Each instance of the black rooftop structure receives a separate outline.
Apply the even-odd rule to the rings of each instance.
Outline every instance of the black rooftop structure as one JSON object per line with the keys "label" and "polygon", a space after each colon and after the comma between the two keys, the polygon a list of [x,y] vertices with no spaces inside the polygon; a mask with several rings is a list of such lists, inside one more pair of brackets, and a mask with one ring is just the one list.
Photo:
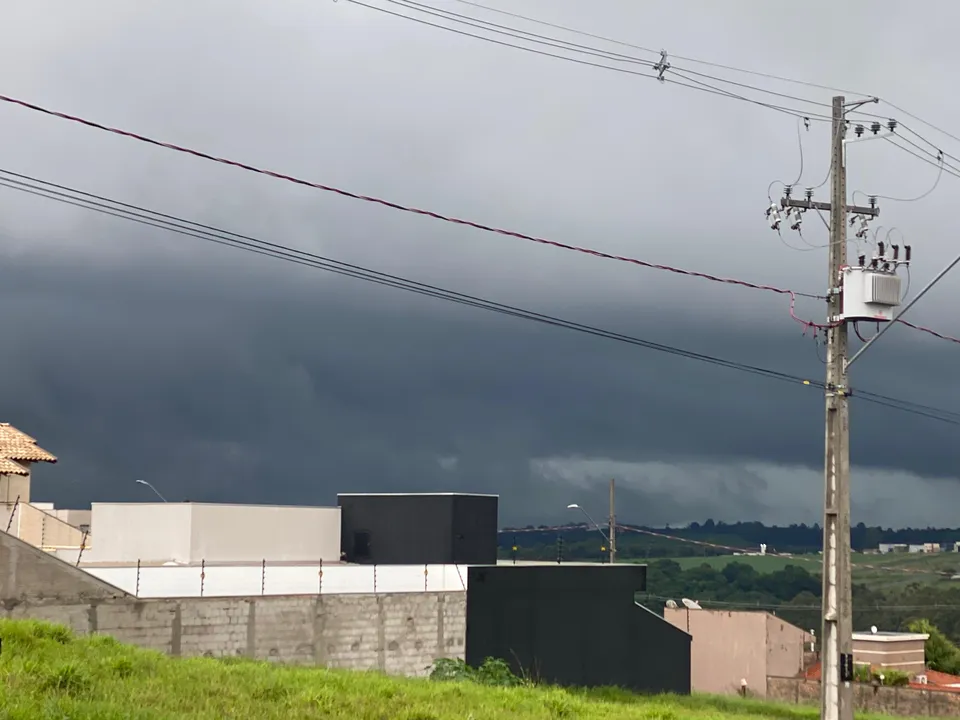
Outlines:
{"label": "black rooftop structure", "polygon": [[346,562],[368,564],[495,564],[497,559],[498,495],[456,493],[344,493],[338,495],[338,504],[341,509],[341,551]]}

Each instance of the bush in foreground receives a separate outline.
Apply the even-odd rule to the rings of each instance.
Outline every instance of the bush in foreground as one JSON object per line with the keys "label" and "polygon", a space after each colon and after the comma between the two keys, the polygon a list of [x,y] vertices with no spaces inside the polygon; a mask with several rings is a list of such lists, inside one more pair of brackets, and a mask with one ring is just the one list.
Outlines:
{"label": "bush in foreground", "polygon": [[0,717],[9,720],[166,720],[192,718],[215,720],[341,718],[355,720],[547,720],[631,720],[699,720],[761,718],[817,718],[817,709],[743,701],[737,698],[669,697],[643,698],[617,690],[579,691],[526,685],[495,660],[476,673],[457,661],[434,665],[434,677],[447,680],[392,678],[378,674],[283,666],[243,660],[177,659],[119,644],[107,636],[76,637],[63,627],[38,622],[0,620]]}

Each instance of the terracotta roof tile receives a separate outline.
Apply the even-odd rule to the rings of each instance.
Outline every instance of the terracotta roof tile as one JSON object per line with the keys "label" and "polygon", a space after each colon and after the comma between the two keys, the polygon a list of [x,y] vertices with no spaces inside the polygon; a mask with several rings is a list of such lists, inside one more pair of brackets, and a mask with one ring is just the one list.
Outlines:
{"label": "terracotta roof tile", "polygon": [[23,475],[28,475],[29,471],[23,466],[12,460],[6,458],[0,457],[0,474]]}
{"label": "terracotta roof tile", "polygon": [[[960,687],[953,687],[960,684],[960,676],[956,676],[932,670],[927,670],[923,673],[927,676],[927,684],[922,684],[915,681],[909,683],[909,687],[921,690],[960,693]],[[802,675],[807,680],[819,681],[821,678],[821,663],[818,662],[811,665]]]}
{"label": "terracotta roof tile", "polygon": [[[0,459],[33,462],[48,462],[53,463],[57,462],[57,457],[36,445],[36,440],[14,427],[8,423],[0,423]],[[5,472],[13,472],[9,470]]]}
{"label": "terracotta roof tile", "polygon": [[930,685],[944,686],[960,684],[960,676],[950,674],[934,670],[927,670],[925,673]]}

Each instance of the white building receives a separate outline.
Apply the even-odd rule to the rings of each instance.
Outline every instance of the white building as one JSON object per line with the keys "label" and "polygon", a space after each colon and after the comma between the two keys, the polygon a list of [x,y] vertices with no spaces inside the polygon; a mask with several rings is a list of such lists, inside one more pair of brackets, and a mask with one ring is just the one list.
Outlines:
{"label": "white building", "polygon": [[166,563],[191,564],[257,563],[265,559],[269,563],[293,563],[338,562],[340,557],[340,509],[336,507],[315,507],[156,502],[152,503],[92,503],[91,523],[94,539],[82,559],[84,564],[135,564],[153,565]]}

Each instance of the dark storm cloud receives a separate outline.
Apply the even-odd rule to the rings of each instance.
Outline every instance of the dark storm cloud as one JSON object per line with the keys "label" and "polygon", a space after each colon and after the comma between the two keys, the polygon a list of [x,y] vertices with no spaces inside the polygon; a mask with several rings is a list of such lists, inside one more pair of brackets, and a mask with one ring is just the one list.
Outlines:
{"label": "dark storm cloud", "polygon": [[[337,491],[458,489],[502,493],[505,519],[532,519],[567,492],[530,466],[534,459],[556,457],[608,458],[621,462],[712,462],[720,475],[731,462],[757,461],[817,468],[822,458],[822,401],[817,391],[546,327],[311,272],[229,260],[221,270],[129,262],[103,270],[52,260],[8,259],[0,271],[0,322],[9,330],[0,357],[4,383],[0,395],[5,417],[37,437],[62,458],[60,465],[41,472],[37,493],[64,505],[141,495],[133,479],[147,478],[173,498],[273,502],[329,503]],[[815,377],[823,373],[812,344],[796,331],[722,331],[691,320],[677,324],[632,321],[630,307],[585,306],[575,310],[580,318],[664,343]],[[867,405],[855,406],[854,462],[939,477],[953,473],[952,427]],[[885,374],[864,360],[859,384],[915,400],[914,383],[950,379],[948,358],[937,344],[907,354],[890,332]],[[708,510],[709,502],[648,489],[632,501],[652,520]],[[742,513],[750,513],[758,479],[744,472],[714,478],[712,491],[738,497]],[[937,402],[956,405],[957,390],[944,390]],[[558,307],[555,311],[570,317],[575,309]]]}
{"label": "dark storm cloud", "polygon": [[[149,479],[171,497],[325,503],[340,489],[464,489],[502,492],[505,521],[549,517],[572,497],[602,508],[605,477],[616,474],[625,516],[651,522],[703,518],[810,519],[819,501],[823,403],[818,393],[683,360],[294,269],[195,249],[197,244],[16,195],[2,194],[0,418],[20,425],[62,457],[60,466],[38,470],[38,494],[65,504],[144,497],[134,478]],[[814,122],[798,158],[796,118],[681,88],[516,52],[342,3],[233,1],[192,3],[188,11],[158,0],[101,2],[98,12],[61,0],[35,0],[8,8],[2,92],[166,140],[344,188],[619,254],[804,290],[824,287],[823,252],[790,252],[762,222],[770,180],[820,182],[827,167],[828,130]],[[3,105],[4,167],[440,285],[701,351],[818,378],[823,375],[812,345],[786,317],[786,298],[700,283],[403,215],[180,155]],[[606,3],[514,1],[509,9],[606,35],[626,27],[637,43],[773,74],[817,80],[878,94],[948,129],[958,116],[950,87],[957,3],[931,2],[926,16],[906,6],[877,13],[865,2],[759,7],[754,2]],[[946,507],[955,482],[956,472],[954,428],[859,402],[853,409],[856,506],[888,522],[910,522]],[[956,348],[898,328],[855,367],[855,386],[957,409]],[[881,202],[883,225],[897,226],[914,246],[914,291],[954,256],[950,176],[922,203]],[[937,171],[883,142],[849,150],[849,189],[910,198],[929,188]],[[946,280],[910,317],[956,335],[957,283]],[[829,105],[831,92],[732,73],[733,80],[760,84]],[[825,241],[825,231],[810,217],[804,235],[814,245]],[[822,319],[822,305],[803,300],[799,315]],[[854,52],[837,27],[860,29]],[[811,23],[828,12],[838,24]]]}

